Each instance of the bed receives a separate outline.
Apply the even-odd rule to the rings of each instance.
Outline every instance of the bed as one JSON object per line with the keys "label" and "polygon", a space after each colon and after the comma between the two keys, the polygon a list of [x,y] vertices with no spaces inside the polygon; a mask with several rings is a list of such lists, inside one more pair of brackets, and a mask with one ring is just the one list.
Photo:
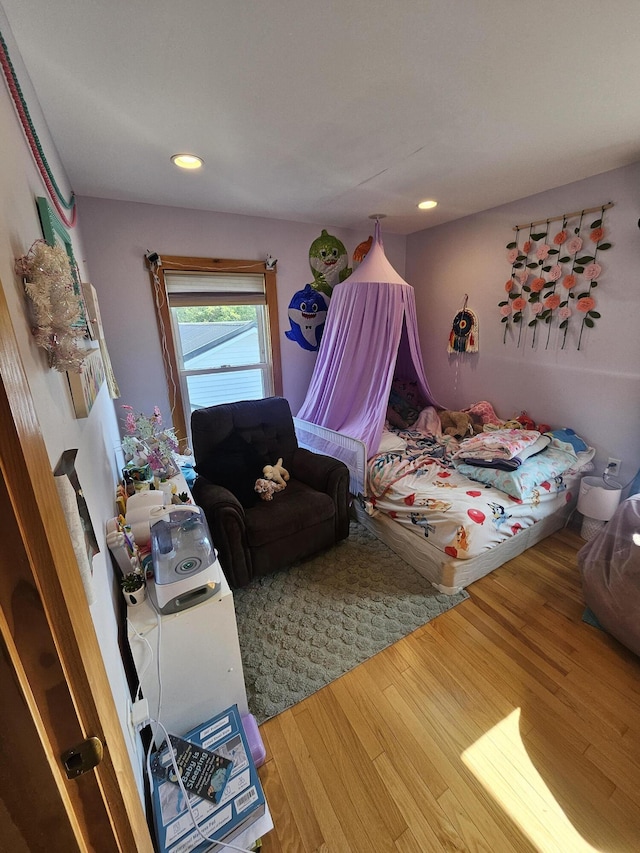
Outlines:
{"label": "bed", "polygon": [[593,467],[590,462],[594,450],[578,451],[565,441],[558,439],[536,456],[536,471],[533,475],[529,464],[511,474],[486,468],[474,468],[469,478],[469,466],[456,457],[461,443],[455,438],[413,429],[392,429],[384,432],[380,452],[367,459],[363,443],[328,429],[295,419],[299,443],[315,451],[339,456],[350,468],[354,512],[358,521],[445,594],[454,594],[564,526],[575,506],[582,474]]}

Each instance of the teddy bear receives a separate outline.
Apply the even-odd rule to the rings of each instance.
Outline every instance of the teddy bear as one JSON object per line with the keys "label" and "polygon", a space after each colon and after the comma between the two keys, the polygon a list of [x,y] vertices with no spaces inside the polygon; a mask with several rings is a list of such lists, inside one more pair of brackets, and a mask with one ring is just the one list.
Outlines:
{"label": "teddy bear", "polygon": [[288,472],[282,465],[283,459],[280,457],[274,465],[265,465],[263,469],[263,475],[265,480],[272,481],[284,488],[287,482],[291,478]]}
{"label": "teddy bear", "polygon": [[439,412],[443,435],[444,434],[460,438],[474,434],[474,425],[471,416],[467,413],[459,411],[443,410]]}
{"label": "teddy bear", "polygon": [[273,500],[273,495],[278,492],[283,490],[286,484],[277,483],[272,480],[268,480],[263,478],[257,478],[254,489],[260,496],[261,500],[269,501]]}

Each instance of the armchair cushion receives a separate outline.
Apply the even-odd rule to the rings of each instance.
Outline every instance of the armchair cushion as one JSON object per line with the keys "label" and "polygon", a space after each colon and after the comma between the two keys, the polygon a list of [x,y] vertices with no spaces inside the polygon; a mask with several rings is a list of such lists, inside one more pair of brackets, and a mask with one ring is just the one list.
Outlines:
{"label": "armchair cushion", "polygon": [[204,477],[210,482],[222,486],[232,492],[246,509],[253,506],[260,500],[254,489],[256,480],[262,476],[262,469],[268,463],[253,445],[247,442],[235,429],[217,445],[216,451],[197,463],[195,467],[196,472]]}

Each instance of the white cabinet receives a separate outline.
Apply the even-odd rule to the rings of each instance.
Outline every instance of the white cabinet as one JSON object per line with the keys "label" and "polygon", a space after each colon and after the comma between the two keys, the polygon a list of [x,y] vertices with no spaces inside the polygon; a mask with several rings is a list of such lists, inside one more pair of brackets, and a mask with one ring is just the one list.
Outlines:
{"label": "white cabinet", "polygon": [[236,703],[241,714],[248,714],[248,708],[232,593],[221,571],[221,589],[212,598],[179,613],[159,616],[149,601],[128,610],[128,636],[143,695],[148,700],[150,716],[161,721],[170,733],[180,736]]}

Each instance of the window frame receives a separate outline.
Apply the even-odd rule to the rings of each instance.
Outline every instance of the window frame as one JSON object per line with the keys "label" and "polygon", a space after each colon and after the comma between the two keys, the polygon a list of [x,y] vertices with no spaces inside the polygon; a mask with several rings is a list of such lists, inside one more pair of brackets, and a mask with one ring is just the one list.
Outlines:
{"label": "window frame", "polygon": [[282,397],[282,372],[278,315],[276,270],[267,268],[265,261],[209,258],[185,256],[170,256],[159,254],[159,263],[152,263],[147,255],[146,261],[150,274],[153,299],[162,352],[162,358],[173,425],[180,441],[188,439],[190,432],[185,417],[185,400],[180,379],[181,372],[176,355],[176,345],[165,277],[165,270],[169,272],[244,274],[254,272],[264,275],[266,304],[268,317],[267,326],[269,335],[274,394]]}

